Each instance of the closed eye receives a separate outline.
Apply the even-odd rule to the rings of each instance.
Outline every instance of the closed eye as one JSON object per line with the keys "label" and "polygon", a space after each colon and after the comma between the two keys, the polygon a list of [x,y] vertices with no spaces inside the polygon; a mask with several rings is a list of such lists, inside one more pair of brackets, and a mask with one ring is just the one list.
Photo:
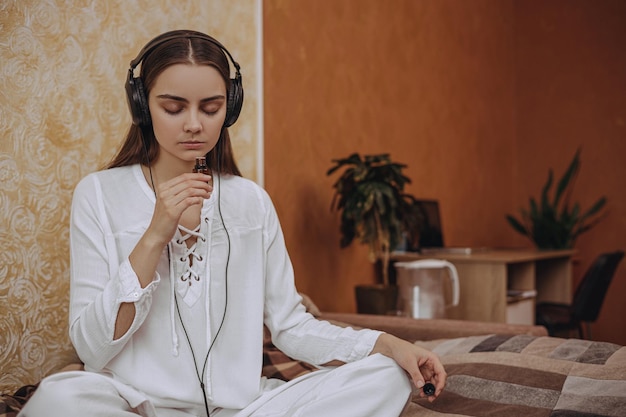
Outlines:
{"label": "closed eye", "polygon": [[207,106],[202,108],[202,111],[208,115],[213,115],[217,113],[219,113],[218,112],[222,106],[220,105],[210,105],[212,106]]}
{"label": "closed eye", "polygon": [[179,113],[183,110],[183,107],[181,106],[175,106],[177,107],[169,106],[166,105],[162,107],[167,114],[175,115]]}
{"label": "closed eye", "polygon": [[[169,114],[174,115],[181,113],[189,104],[188,100],[180,97],[166,94],[157,96],[165,112]],[[212,97],[202,99],[200,103],[201,107],[201,111],[208,115],[216,115],[225,103],[227,99],[222,95]]]}

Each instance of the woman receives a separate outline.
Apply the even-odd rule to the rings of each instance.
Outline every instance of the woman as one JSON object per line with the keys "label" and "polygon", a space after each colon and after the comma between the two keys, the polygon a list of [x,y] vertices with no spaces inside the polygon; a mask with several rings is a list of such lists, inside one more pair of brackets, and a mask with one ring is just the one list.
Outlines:
{"label": "woman", "polygon": [[[377,331],[340,328],[307,314],[294,285],[293,273],[274,206],[265,191],[251,181],[242,178],[233,157],[227,127],[237,121],[243,98],[239,68],[223,45],[203,33],[176,30],[161,35],[150,42],[131,63],[126,88],[134,122],[121,149],[107,169],[87,176],[77,185],[73,200],[70,230],[71,264],[70,336],[87,372],[66,372],[46,378],[22,412],[22,416],[220,416],[399,416],[412,391],[407,373],[419,389],[429,380],[437,386],[431,401],[444,389],[446,374],[436,355],[392,336]],[[320,370],[286,383],[261,377],[263,325],[268,327],[275,345],[288,355],[320,366]],[[209,171],[196,167],[196,158],[205,156]],[[333,360],[347,363],[338,367],[322,367]],[[235,79],[230,79],[229,58],[235,67]],[[141,75],[136,79],[132,72],[141,61]]]}

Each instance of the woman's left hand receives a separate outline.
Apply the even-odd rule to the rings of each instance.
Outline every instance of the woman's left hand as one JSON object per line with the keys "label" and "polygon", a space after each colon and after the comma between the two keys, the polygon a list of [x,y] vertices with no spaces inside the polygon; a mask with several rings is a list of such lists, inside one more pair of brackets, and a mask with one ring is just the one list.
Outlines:
{"label": "woman's left hand", "polygon": [[445,386],[447,375],[443,366],[438,356],[432,352],[406,341],[384,332],[378,339],[371,353],[380,353],[392,358],[408,373],[414,384],[420,391],[420,396],[426,397],[421,388],[428,382],[434,384],[436,389],[434,395],[428,396],[429,401],[433,401],[443,390]]}

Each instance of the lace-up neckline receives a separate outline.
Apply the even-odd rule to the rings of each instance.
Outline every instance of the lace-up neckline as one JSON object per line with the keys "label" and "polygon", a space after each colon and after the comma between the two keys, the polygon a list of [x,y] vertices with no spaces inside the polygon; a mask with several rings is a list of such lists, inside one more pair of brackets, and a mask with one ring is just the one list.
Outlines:
{"label": "lace-up neckline", "polygon": [[[202,281],[205,260],[203,256],[206,251],[206,243],[205,230],[203,230],[204,222],[201,222],[193,231],[179,224],[178,228],[180,236],[176,240],[176,244],[174,263],[175,290],[182,300],[191,308],[201,296],[205,284]],[[194,238],[196,240],[191,243]]]}
{"label": "lace-up neckline", "polygon": [[[185,271],[179,278],[182,282],[188,282],[188,286],[192,285],[191,279],[197,281],[201,280],[198,274],[193,268],[194,260],[203,261],[203,257],[197,253],[196,249],[198,245],[198,241],[206,242],[206,238],[200,233],[200,223],[193,231],[181,225],[177,226],[182,235],[177,241],[178,244],[187,246],[179,260],[187,264],[187,267]],[[192,237],[197,238],[192,244],[188,246],[186,241]]]}

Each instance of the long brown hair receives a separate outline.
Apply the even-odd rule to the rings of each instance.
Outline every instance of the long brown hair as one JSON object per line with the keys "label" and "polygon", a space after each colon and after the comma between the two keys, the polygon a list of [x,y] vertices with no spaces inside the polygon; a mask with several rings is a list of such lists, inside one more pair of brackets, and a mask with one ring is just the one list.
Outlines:
{"label": "long brown hair", "polygon": [[[226,55],[221,48],[212,42],[198,37],[186,37],[185,34],[196,34],[200,32],[186,31],[178,31],[181,35],[156,46],[144,56],[141,65],[140,75],[145,91],[146,99],[158,76],[170,66],[177,64],[209,65],[215,68],[223,78],[227,89],[231,88],[230,69]],[[159,146],[157,142],[151,125],[142,127],[132,124],[119,151],[106,168],[126,166],[138,163],[149,166],[157,157],[159,153]],[[219,173],[241,176],[241,172],[236,164],[228,130],[223,126],[219,138],[215,147],[206,154],[207,163],[212,170]],[[154,39],[153,42],[164,36],[171,36],[173,32],[169,32]]]}

